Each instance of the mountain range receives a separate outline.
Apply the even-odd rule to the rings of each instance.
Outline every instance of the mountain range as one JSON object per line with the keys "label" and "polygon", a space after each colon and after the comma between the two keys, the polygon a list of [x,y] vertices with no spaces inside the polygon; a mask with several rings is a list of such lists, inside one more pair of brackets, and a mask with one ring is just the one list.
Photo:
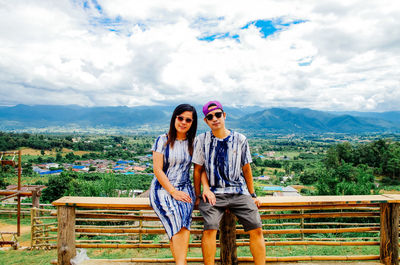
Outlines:
{"label": "mountain range", "polygon": [[[227,117],[227,127],[244,131],[280,133],[373,133],[390,132],[395,133],[400,132],[400,111],[382,112],[332,112],[320,111],[304,108],[264,108],[255,106],[251,107],[226,107]],[[175,106],[151,106],[129,107],[124,106],[112,107],[85,107],[73,105],[36,105],[32,106],[24,105],[0,107],[0,130],[7,131],[14,131],[34,129],[44,129],[56,126],[76,130],[80,128],[100,128],[105,129],[110,128],[133,129],[145,128],[149,130],[164,130],[168,127],[171,114]],[[199,131],[207,130],[205,123],[201,121],[203,117],[200,106],[195,106],[197,110],[199,119]]]}

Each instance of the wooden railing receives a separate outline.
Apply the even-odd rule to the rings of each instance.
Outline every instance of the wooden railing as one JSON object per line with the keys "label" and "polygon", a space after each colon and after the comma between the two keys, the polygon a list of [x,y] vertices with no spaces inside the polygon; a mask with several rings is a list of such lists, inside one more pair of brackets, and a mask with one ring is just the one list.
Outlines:
{"label": "wooden railing", "polygon": [[[379,260],[384,264],[398,264],[398,254],[399,210],[400,195],[373,195],[371,196],[315,196],[293,197],[266,197],[260,198],[262,205],[260,209],[266,246],[310,245],[327,246],[368,246],[372,245],[381,246],[379,255],[326,256],[266,257],[266,261],[306,261],[329,260]],[[58,264],[69,264],[70,259],[76,255],[76,247],[89,248],[152,248],[169,247],[169,240],[162,240],[156,243],[142,238],[150,234],[164,234],[164,231],[150,207],[148,199],[137,198],[64,197],[52,203],[58,208],[58,239],[57,243],[58,253]],[[252,257],[236,257],[236,247],[250,245],[241,226],[235,226],[235,217],[227,212],[222,221],[218,245],[220,249],[220,258],[221,264],[234,264],[238,261],[251,261]],[[202,231],[201,218],[196,211],[193,216],[192,239],[189,247],[200,247],[199,239]],[[170,259],[150,259],[128,258],[126,262],[156,262],[160,264],[173,261]],[[134,221],[129,225],[120,225],[104,226],[100,222],[108,223],[124,221]],[[92,237],[91,240],[76,239],[76,235]],[[188,258],[188,261],[201,262],[202,258]],[[100,240],[92,239],[97,236],[102,236]],[[104,236],[109,236],[110,240],[104,240]],[[131,239],[117,239],[125,236]]]}

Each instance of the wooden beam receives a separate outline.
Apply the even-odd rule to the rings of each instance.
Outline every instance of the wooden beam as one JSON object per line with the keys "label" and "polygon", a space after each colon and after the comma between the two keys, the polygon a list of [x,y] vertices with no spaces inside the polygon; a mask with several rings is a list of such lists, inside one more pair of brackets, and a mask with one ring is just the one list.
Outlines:
{"label": "wooden beam", "polygon": [[227,209],[224,214],[220,223],[220,249],[221,265],[237,265],[238,263],[237,253],[236,236],[236,217]]}
{"label": "wooden beam", "polygon": [[75,207],[62,206],[58,206],[58,238],[57,242],[58,262],[59,265],[70,265],[70,260],[76,255],[75,238]]}
{"label": "wooden beam", "polygon": [[396,203],[392,204],[387,203],[383,203],[380,207],[380,211],[381,216],[380,221],[381,226],[380,229],[380,260],[382,264],[389,265],[389,264],[398,265],[399,263],[399,238],[398,240],[399,232],[399,204]]}

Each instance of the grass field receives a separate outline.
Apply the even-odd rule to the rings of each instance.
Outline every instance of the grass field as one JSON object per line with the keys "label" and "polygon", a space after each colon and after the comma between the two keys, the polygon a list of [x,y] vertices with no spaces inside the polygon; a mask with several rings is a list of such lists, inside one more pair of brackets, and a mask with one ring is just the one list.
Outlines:
{"label": "grass field", "polygon": [[[267,247],[267,256],[275,257],[284,256],[301,256],[324,255],[339,255],[343,256],[358,255],[379,255],[379,246],[351,247],[332,247],[310,246],[288,246],[282,247]],[[51,260],[56,259],[57,255],[56,250],[8,250],[6,251],[0,251],[0,265],[29,264],[50,264]],[[134,257],[138,258],[142,257],[146,258],[150,257],[165,258],[170,258],[171,254],[169,249],[94,249],[88,249],[87,254],[90,259],[109,259],[130,258]],[[238,247],[238,256],[251,256],[248,247]],[[188,256],[191,257],[201,257],[201,249],[190,249]]]}

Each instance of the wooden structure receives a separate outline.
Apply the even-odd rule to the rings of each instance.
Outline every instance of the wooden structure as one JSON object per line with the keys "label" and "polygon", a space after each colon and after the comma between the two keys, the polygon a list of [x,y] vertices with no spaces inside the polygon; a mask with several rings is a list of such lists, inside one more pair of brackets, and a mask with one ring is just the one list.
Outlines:
{"label": "wooden structure", "polygon": [[[293,257],[266,257],[266,261],[280,262],[285,261],[349,260],[379,260],[384,264],[399,264],[398,252],[399,212],[400,195],[367,195],[365,196],[315,196],[293,197],[262,197],[260,211],[264,211],[278,209],[286,212],[279,214],[262,215],[262,219],[298,219],[303,220],[304,218],[349,217],[355,216],[364,217],[372,216],[380,219],[380,226],[372,227],[367,227],[324,229],[305,229],[263,230],[264,235],[275,234],[295,234],[365,232],[375,233],[380,232],[380,242],[330,242],[316,241],[312,244],[319,245],[380,245],[380,256],[369,255],[353,256],[315,256]],[[76,248],[75,235],[76,231],[81,232],[85,229],[76,229],[75,220],[79,213],[75,208],[98,209],[124,209],[147,210],[151,209],[147,198],[112,198],[90,197],[64,197],[52,203],[57,206],[58,226],[58,264],[69,264],[70,259],[76,255]],[[237,257],[235,250],[238,245],[248,245],[248,243],[236,242],[236,234],[244,234],[242,229],[236,230],[234,216],[226,215],[221,226],[221,238],[220,242],[221,254],[221,264],[234,264],[251,261],[252,257]],[[355,213],[344,211],[335,211],[335,209],[353,209],[355,208],[376,208],[377,212]],[[329,209],[333,212],[323,213],[306,213],[294,214],[289,211],[297,211],[316,210],[319,209]],[[133,258],[125,261],[138,262],[154,262],[154,259],[137,259]],[[125,229],[118,232],[123,233],[130,233],[137,232],[144,229]],[[285,245],[289,242],[277,241],[275,242],[266,242],[266,245]],[[143,231],[151,233],[162,233],[162,229],[156,229]],[[116,229],[92,229],[91,232],[101,231],[108,232]],[[191,258],[187,261],[196,262],[201,262],[201,258]],[[168,259],[162,260],[158,259],[157,263],[172,262]],[[304,242],[298,241],[289,244],[304,244]],[[105,244],[100,244],[96,247],[106,247]],[[224,254],[224,249],[230,250]],[[82,243],[80,247],[85,247]]]}
{"label": "wooden structure", "polygon": [[31,249],[51,249],[56,247],[57,241],[57,223],[56,216],[50,215],[55,211],[51,209],[42,209],[34,207],[30,209],[31,223]]}
{"label": "wooden structure", "polygon": [[6,232],[0,231],[0,235],[12,234],[12,240],[2,240],[3,238],[1,235],[0,240],[0,245],[11,245],[15,248],[17,245],[17,236],[20,236],[21,210],[21,197],[26,196],[32,197],[32,201],[34,205],[39,205],[39,199],[41,190],[46,186],[39,185],[23,186],[21,184],[22,165],[21,167],[21,150],[16,151],[0,151],[0,162],[1,166],[6,166],[17,167],[17,171],[18,177],[17,184],[7,188],[6,190],[0,190],[0,196],[6,196],[1,198],[0,197],[0,202],[17,196],[17,232]]}
{"label": "wooden structure", "polygon": [[[21,176],[22,172],[21,161],[21,150],[16,151],[18,152],[2,151],[0,153],[0,158],[1,164],[2,166],[9,165],[13,167],[15,167],[16,164],[15,159],[16,155],[18,155],[18,179],[17,190],[8,192],[7,190],[5,191],[0,191],[0,195],[5,195],[6,197],[0,199],[0,201],[8,199],[17,196],[18,200],[18,204],[17,225],[17,236],[20,236],[20,221],[21,199]],[[6,157],[11,155],[14,157],[10,160],[11,159],[6,159]]]}

